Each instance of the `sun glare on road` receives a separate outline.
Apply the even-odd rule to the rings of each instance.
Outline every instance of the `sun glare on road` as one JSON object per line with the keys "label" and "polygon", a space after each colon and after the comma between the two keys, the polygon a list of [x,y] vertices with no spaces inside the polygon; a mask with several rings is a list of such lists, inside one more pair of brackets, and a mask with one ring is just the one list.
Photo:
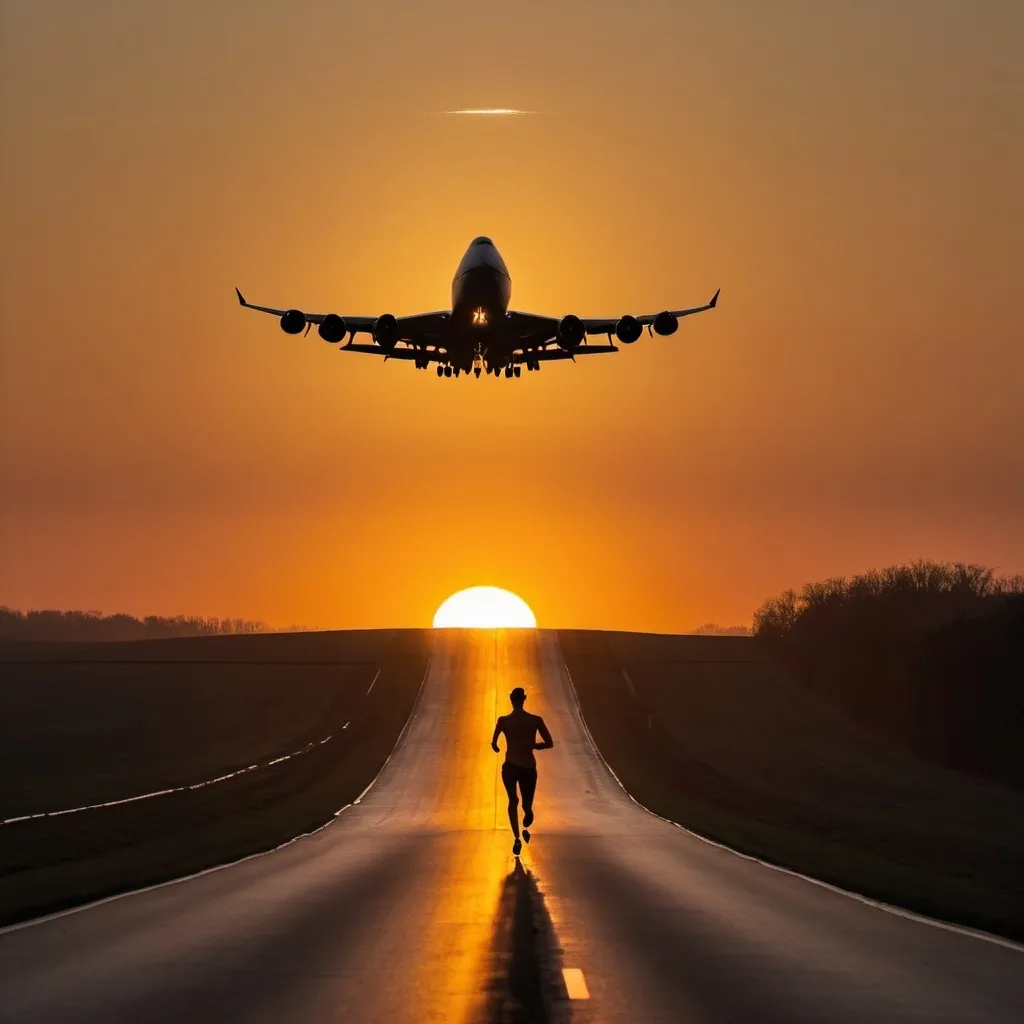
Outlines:
{"label": "sun glare on road", "polygon": [[521,598],[509,591],[491,586],[478,586],[459,591],[444,601],[434,615],[433,628],[461,627],[465,628],[536,627],[536,619],[531,609]]}

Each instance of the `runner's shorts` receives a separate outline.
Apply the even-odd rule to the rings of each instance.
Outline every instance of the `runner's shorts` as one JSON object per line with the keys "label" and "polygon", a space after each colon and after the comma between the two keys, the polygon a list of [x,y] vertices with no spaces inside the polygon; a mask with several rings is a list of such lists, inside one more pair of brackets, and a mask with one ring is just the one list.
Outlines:
{"label": "runner's shorts", "polygon": [[531,807],[537,783],[537,772],[536,767],[526,767],[506,762],[502,766],[501,772],[502,780],[510,801],[515,801],[517,797],[516,791],[517,785],[522,795],[523,804],[527,807]]}

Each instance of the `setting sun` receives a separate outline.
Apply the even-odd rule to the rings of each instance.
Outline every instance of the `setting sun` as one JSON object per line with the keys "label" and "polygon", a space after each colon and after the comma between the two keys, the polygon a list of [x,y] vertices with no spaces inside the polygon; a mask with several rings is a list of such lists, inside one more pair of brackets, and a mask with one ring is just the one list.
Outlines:
{"label": "setting sun", "polygon": [[510,591],[490,586],[477,586],[457,592],[444,601],[434,615],[433,628],[459,627],[474,628],[521,627],[536,628],[536,618],[526,602]]}

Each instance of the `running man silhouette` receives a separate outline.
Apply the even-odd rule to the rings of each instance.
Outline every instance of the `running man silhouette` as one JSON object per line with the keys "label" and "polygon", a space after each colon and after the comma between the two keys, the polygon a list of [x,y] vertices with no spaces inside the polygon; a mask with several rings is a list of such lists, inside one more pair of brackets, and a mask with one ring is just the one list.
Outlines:
{"label": "running man silhouette", "polygon": [[[519,825],[517,787],[522,796],[523,814],[522,838],[529,844],[530,838],[529,826],[534,822],[533,803],[537,781],[537,772],[534,751],[553,748],[553,740],[542,717],[526,712],[523,707],[527,695],[522,687],[515,687],[508,696],[513,708],[512,712],[497,719],[491,743],[492,750],[499,753],[498,738],[503,733],[506,741],[505,758],[501,771],[502,781],[508,795],[508,816],[514,836],[513,855],[518,856],[522,849]],[[544,742],[535,742],[538,732]]]}

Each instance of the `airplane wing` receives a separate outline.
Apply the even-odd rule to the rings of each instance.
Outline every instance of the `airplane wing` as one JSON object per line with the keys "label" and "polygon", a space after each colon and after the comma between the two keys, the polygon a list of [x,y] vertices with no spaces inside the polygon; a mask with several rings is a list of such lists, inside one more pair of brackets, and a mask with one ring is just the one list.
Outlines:
{"label": "airplane wing", "polygon": [[[377,318],[373,317],[358,317],[344,316],[345,325],[351,333],[370,333]],[[278,317],[282,317],[291,310],[262,306],[248,302],[237,287],[235,291],[241,306]],[[323,313],[306,313],[301,311],[307,324],[320,325],[329,314]]]}
{"label": "airplane wing", "polygon": [[[520,342],[523,349],[534,348],[542,351],[545,345],[556,343],[559,323],[558,318],[511,310],[508,315],[513,332]],[[651,328],[658,318],[666,314],[674,320],[716,308],[720,292],[720,288],[707,304],[652,314],[643,314],[634,318],[639,326]],[[613,335],[620,318],[579,318],[587,335]],[[586,350],[592,352],[616,351],[615,346],[589,346],[585,341],[574,352],[578,355]],[[561,356],[541,356],[541,358],[564,358]]]}
{"label": "airplane wing", "polygon": [[[443,325],[450,316],[450,311],[444,310],[394,318],[397,330],[394,335],[395,345],[390,351],[378,345],[352,345],[356,333],[372,334],[375,324],[379,318],[374,316],[345,316],[340,318],[349,337],[349,343],[341,346],[344,350],[369,353],[393,358],[414,358],[413,354],[401,355],[397,345],[402,342],[421,348],[431,345],[438,345],[443,337]],[[293,312],[297,312],[303,319],[298,321],[300,332],[304,321],[308,332],[309,325],[321,325],[332,313],[309,313],[259,305],[248,302],[236,286],[235,290],[239,302],[243,307],[272,315],[280,318]]]}
{"label": "airplane wing", "polygon": [[[614,333],[619,318],[582,318],[588,334],[610,334]],[[720,292],[719,288],[707,304],[681,309],[666,311],[669,315],[677,320],[683,317],[710,310],[716,308]],[[660,314],[644,314],[635,318],[641,326],[651,327]]]}
{"label": "airplane wing", "polygon": [[380,356],[387,360],[392,359],[413,361],[421,360],[425,363],[433,362],[446,363],[449,358],[447,351],[443,346],[427,347],[414,347],[407,343],[400,343],[387,350],[376,344],[361,344],[349,342],[339,347],[338,351],[352,352]]}
{"label": "airplane wing", "polygon": [[568,359],[573,360],[578,356],[616,352],[620,351],[616,345],[581,345],[571,352],[562,349],[556,346],[517,351],[513,356],[513,362],[519,363],[560,360]]}

